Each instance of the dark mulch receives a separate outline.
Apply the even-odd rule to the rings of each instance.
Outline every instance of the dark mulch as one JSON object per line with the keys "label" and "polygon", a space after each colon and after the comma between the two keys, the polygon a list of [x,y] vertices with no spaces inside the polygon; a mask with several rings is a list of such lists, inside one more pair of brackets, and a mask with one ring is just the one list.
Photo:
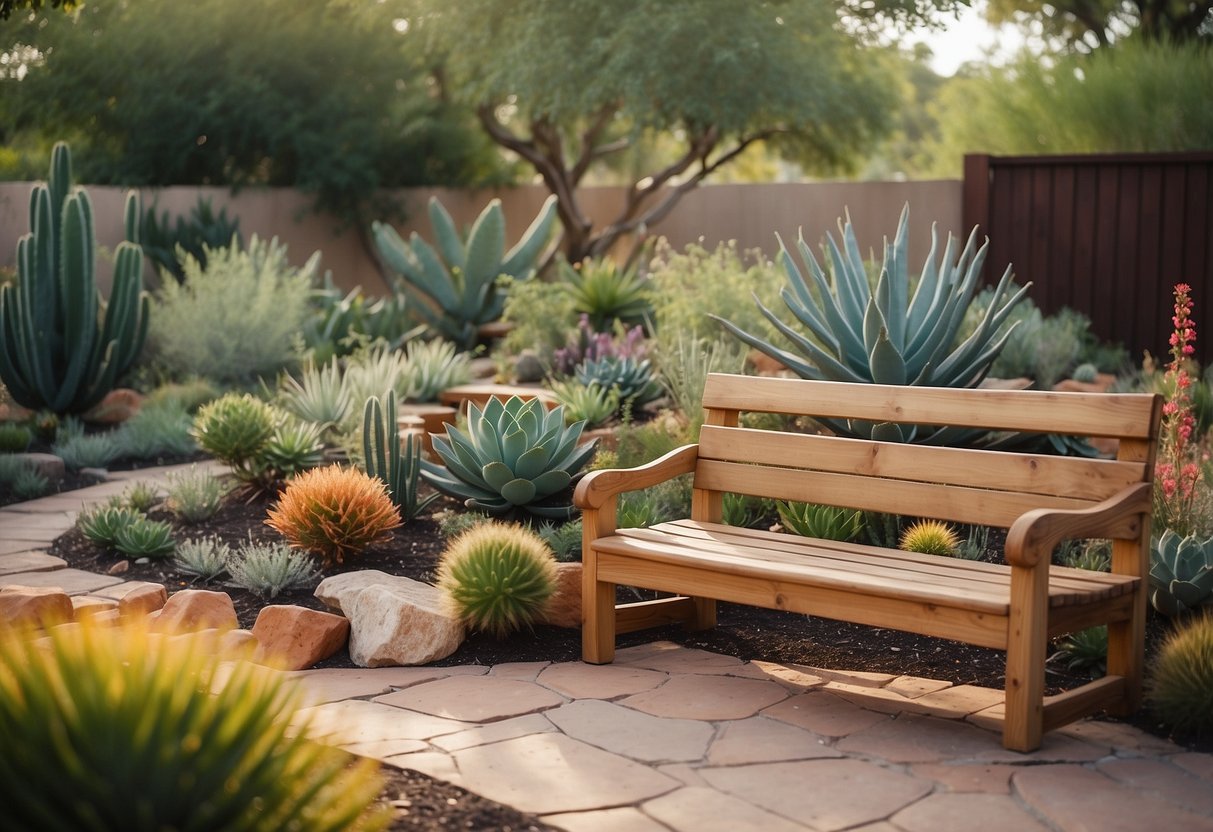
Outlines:
{"label": "dark mulch", "polygon": [[535,817],[483,798],[462,788],[415,771],[385,767],[381,770],[386,781],[378,799],[391,807],[393,820],[388,828],[394,832],[437,832],[441,830],[495,830],[499,832],[560,832]]}

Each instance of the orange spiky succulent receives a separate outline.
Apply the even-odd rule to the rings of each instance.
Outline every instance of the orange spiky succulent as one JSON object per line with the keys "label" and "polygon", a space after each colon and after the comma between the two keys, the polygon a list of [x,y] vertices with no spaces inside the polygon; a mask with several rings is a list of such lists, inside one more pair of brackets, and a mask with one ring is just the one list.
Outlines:
{"label": "orange spiky succulent", "polygon": [[352,468],[330,466],[306,471],[291,480],[276,505],[269,510],[267,524],[285,536],[292,546],[318,555],[326,560],[341,563],[346,555],[355,554],[387,538],[389,532],[401,525],[400,517],[382,482]]}

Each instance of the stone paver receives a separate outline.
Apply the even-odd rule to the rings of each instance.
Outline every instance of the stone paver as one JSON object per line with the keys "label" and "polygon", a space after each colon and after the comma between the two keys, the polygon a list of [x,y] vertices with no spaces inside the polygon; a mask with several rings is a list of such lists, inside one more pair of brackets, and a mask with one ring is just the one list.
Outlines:
{"label": "stone paver", "polygon": [[683,673],[709,675],[736,675],[761,678],[765,675],[761,670],[734,657],[692,648],[686,648],[670,642],[655,642],[649,644],[621,649],[616,652],[615,664],[619,665],[639,667],[671,673]]}
{"label": "stone paver", "polygon": [[69,595],[86,594],[94,593],[98,590],[124,582],[121,578],[97,574],[76,569],[60,569],[47,572],[30,572],[14,573],[0,577],[0,587],[11,586],[58,587]]}
{"label": "stone paver", "polygon": [[400,768],[416,770],[432,777],[446,781],[462,787],[467,787],[459,770],[454,761],[447,753],[423,752],[409,753],[382,758],[384,762]]}
{"label": "stone paver", "polygon": [[1008,795],[982,794],[933,794],[900,811],[891,818],[892,825],[908,832],[935,832],[979,828],[984,832],[1049,832],[1048,828],[1037,821]]}
{"label": "stone paver", "polygon": [[566,701],[563,697],[536,684],[512,679],[484,676],[480,677],[450,677],[412,687],[376,698],[376,702],[442,717],[474,723],[489,722],[540,711],[559,706]]}
{"label": "stone paver", "polygon": [[851,734],[839,741],[836,746],[840,751],[876,757],[895,763],[920,763],[962,759],[972,759],[988,755],[1013,759],[1016,754],[1004,750],[997,735],[968,724],[931,717],[905,715],[894,719],[887,719],[866,729]]}
{"label": "stone paver", "polygon": [[541,671],[551,664],[544,661],[542,662],[523,662],[505,663],[494,666],[489,670],[489,675],[494,677],[507,678],[524,681],[534,681]]}
{"label": "stone paver", "polygon": [[4,576],[18,573],[51,571],[66,568],[66,560],[37,551],[0,555],[0,576]]}
{"label": "stone paver", "polygon": [[713,786],[777,814],[827,832],[887,818],[931,791],[932,784],[864,761],[848,759],[825,759],[821,760],[776,763],[703,770],[703,776]]}
{"label": "stone paver", "polygon": [[829,737],[842,737],[889,720],[888,716],[867,710],[837,697],[824,693],[809,693],[790,698],[764,710],[763,715],[795,725],[817,734]]}
{"label": "stone paver", "polygon": [[1047,819],[1062,832],[1139,832],[1143,829],[1213,830],[1213,818],[1203,817],[1131,789],[1105,776],[1076,765],[1029,766],[1012,777],[1013,789],[1030,808]]}
{"label": "stone paver", "polygon": [[10,538],[5,529],[0,528],[0,555],[9,555],[39,551],[45,550],[47,544],[37,542]]}
{"label": "stone paver", "polygon": [[661,687],[622,699],[620,704],[661,717],[714,720],[743,719],[789,696],[787,690],[774,682],[726,676],[675,675]]}
{"label": "stone paver", "polygon": [[452,676],[483,675],[489,671],[485,666],[457,666],[453,667],[394,667],[367,669],[326,669],[299,671],[291,674],[303,690],[305,699],[310,704],[320,704],[348,699],[372,697],[431,681]]}
{"label": "stone paver", "polygon": [[912,766],[911,771],[915,776],[934,781],[947,790],[960,793],[977,792],[992,794],[1010,794],[1010,779],[1013,773],[1019,769],[1014,765],[969,763],[962,765],[938,764],[920,764]]}
{"label": "stone paver", "polygon": [[756,660],[751,662],[752,665],[762,671],[766,678],[781,684],[792,692],[801,693],[823,685],[827,682],[823,677],[811,674],[794,666],[784,665]]}
{"label": "stone paver", "polygon": [[612,809],[584,812],[555,814],[544,816],[543,821],[569,832],[669,832],[669,827],[656,822],[637,809],[630,807],[622,807]]}
{"label": "stone paver", "polygon": [[1170,757],[1170,762],[1179,766],[1188,772],[1208,782],[1213,784],[1213,755],[1197,753],[1183,753]]}
{"label": "stone paver", "polygon": [[766,717],[754,717],[749,719],[727,723],[711,746],[707,759],[712,765],[729,765],[842,756],[839,752],[827,745],[824,737]]}
{"label": "stone paver", "polygon": [[546,717],[566,735],[611,752],[649,763],[698,760],[703,757],[714,733],[713,727],[707,722],[683,719],[663,719],[612,703],[591,699],[574,702],[547,712]]}
{"label": "stone paver", "polygon": [[949,682],[941,681],[910,676],[900,676],[883,687],[888,690],[898,694],[903,697],[912,699],[926,694],[944,690],[952,686]]}
{"label": "stone paver", "polygon": [[452,755],[467,787],[488,798],[537,814],[578,811],[633,804],[671,791],[679,785],[676,781],[645,766],[557,733],[535,735],[458,751]]}
{"label": "stone paver", "polygon": [[536,679],[538,683],[570,698],[614,699],[652,689],[664,683],[668,678],[666,674],[655,671],[616,665],[590,665],[579,662],[554,664],[543,670]]}
{"label": "stone paver", "polygon": [[450,752],[472,747],[534,734],[555,731],[556,727],[542,714],[529,714],[523,716],[482,725],[477,725],[466,730],[433,738],[431,744],[445,751]]}
{"label": "stone paver", "polygon": [[766,811],[735,797],[721,793],[711,788],[684,788],[642,804],[643,811],[678,832],[736,832],[740,830],[761,830],[765,832],[803,832],[807,827]]}
{"label": "stone paver", "polygon": [[25,512],[6,507],[0,509],[0,528],[6,538],[21,539],[43,539],[39,537],[31,537],[26,534],[31,532],[39,535],[50,534],[52,540],[74,524],[78,511],[70,510],[47,513]]}
{"label": "stone paver", "polygon": [[1150,794],[1173,805],[1213,817],[1213,790],[1208,783],[1182,769],[1161,761],[1137,758],[1107,760],[1096,766],[1099,772],[1133,788]]}
{"label": "stone paver", "polygon": [[374,742],[385,740],[426,740],[440,735],[454,733],[474,726],[468,723],[414,712],[374,702],[348,700],[342,702],[325,704],[303,709],[299,712],[299,720],[309,720],[313,735],[330,737],[333,741],[345,744]]}

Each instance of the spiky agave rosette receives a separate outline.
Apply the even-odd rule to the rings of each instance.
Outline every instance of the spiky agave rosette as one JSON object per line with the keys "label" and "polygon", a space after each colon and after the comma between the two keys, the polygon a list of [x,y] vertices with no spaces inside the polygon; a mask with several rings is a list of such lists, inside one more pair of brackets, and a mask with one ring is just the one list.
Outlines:
{"label": "spiky agave rosette", "polygon": [[515,396],[504,403],[496,397],[490,398],[483,411],[474,404],[469,405],[467,433],[448,425],[445,437],[433,435],[433,447],[446,466],[422,461],[422,476],[436,490],[464,501],[466,508],[502,516],[519,508],[540,517],[567,519],[577,511],[571,504],[543,505],[542,501],[568,489],[577,473],[593,457],[595,442],[578,447],[584,420],[565,427],[563,407],[547,410],[539,399],[524,400]]}

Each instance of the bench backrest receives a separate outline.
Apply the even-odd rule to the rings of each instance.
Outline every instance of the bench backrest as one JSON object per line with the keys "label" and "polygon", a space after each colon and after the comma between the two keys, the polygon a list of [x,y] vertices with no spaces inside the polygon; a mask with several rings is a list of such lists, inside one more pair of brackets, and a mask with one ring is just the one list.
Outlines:
{"label": "bench backrest", "polygon": [[[1032,508],[1083,508],[1106,499],[1130,484],[1152,481],[1161,404],[1159,396],[1147,394],[1094,394],[892,386],[710,374],[704,392],[705,423],[700,438],[692,517],[704,521],[720,520],[720,493],[726,492],[1005,527]],[[1116,459],[1095,459],[928,446],[738,428],[739,412],[764,412],[815,417],[1116,438],[1120,441]],[[873,476],[885,480],[874,488]]]}

